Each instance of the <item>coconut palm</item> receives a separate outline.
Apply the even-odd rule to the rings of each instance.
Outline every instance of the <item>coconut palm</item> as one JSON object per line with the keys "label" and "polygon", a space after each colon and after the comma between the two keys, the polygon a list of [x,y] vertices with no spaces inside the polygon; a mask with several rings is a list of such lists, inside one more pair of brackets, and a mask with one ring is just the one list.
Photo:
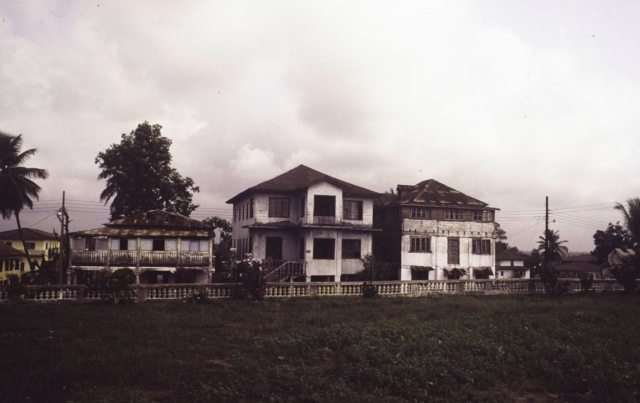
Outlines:
{"label": "coconut palm", "polygon": [[614,208],[622,212],[625,226],[632,236],[635,247],[636,253],[640,252],[640,247],[639,243],[640,239],[640,198],[632,198],[627,200],[627,207],[618,202]]}
{"label": "coconut palm", "polygon": [[[546,238],[548,241],[549,261],[556,262],[560,262],[564,256],[568,253],[568,248],[562,244],[567,242],[566,240],[560,241],[559,232],[548,229],[546,231]],[[547,241],[545,241],[545,237],[541,236],[540,235],[538,243],[539,245],[537,249],[541,252],[540,256],[543,261],[547,261],[545,258],[545,245]]]}
{"label": "coconut palm", "polygon": [[20,213],[25,206],[33,208],[32,198],[38,199],[38,195],[41,188],[29,178],[44,179],[48,178],[48,173],[45,169],[23,167],[23,163],[36,153],[37,149],[31,149],[21,152],[22,144],[21,135],[13,136],[0,131],[0,212],[4,220],[9,219],[15,214],[18,229],[25,253],[31,269],[33,269],[33,264],[23,236],[20,220]]}

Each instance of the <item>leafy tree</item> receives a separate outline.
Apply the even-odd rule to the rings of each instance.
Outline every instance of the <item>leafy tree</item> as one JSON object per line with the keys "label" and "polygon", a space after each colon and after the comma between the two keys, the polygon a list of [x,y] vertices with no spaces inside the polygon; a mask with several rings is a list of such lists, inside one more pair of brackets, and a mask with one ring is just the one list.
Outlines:
{"label": "leafy tree", "polygon": [[[550,229],[546,230],[546,237],[548,240],[548,248],[550,255],[548,260],[551,262],[561,262],[563,257],[568,253],[568,248],[562,244],[567,242],[566,240],[560,241],[559,233]],[[541,236],[540,235],[538,243],[539,244],[538,248],[537,248],[543,261],[545,261],[545,237]]]}
{"label": "leafy tree", "polygon": [[542,262],[542,258],[540,256],[538,249],[533,249],[530,254],[525,255],[524,265],[529,268],[531,268],[531,277],[534,278],[539,274],[539,268]]}
{"label": "leafy tree", "polygon": [[107,150],[99,153],[95,160],[102,171],[97,179],[106,179],[106,187],[99,197],[106,204],[112,199],[110,210],[112,220],[157,209],[173,212],[188,216],[199,206],[192,203],[193,193],[200,190],[189,177],[183,178],[177,170],[171,167],[171,155],[169,151],[172,141],[161,135],[161,126],[144,122],[128,135],[122,134],[120,144],[112,144]]}
{"label": "leafy tree", "polygon": [[595,248],[591,253],[597,260],[599,264],[607,261],[608,256],[615,248],[628,249],[634,247],[631,233],[617,222],[616,225],[610,223],[605,231],[599,230],[593,235]]}
{"label": "leafy tree", "polygon": [[507,239],[506,231],[500,227],[500,223],[496,222],[495,221],[495,225],[494,234],[496,235],[497,239],[495,246],[495,249],[496,253],[499,253],[507,251],[508,247],[508,243],[504,242],[503,241]]}
{"label": "leafy tree", "polygon": [[361,281],[391,281],[398,280],[398,267],[393,264],[378,258],[374,255],[368,253],[363,260],[364,270],[360,272],[358,276]]}
{"label": "leafy tree", "polygon": [[615,267],[612,272],[618,282],[624,287],[625,291],[630,292],[634,291],[637,287],[637,280],[640,270],[640,198],[627,199],[627,207],[620,203],[616,204],[615,209],[621,211],[627,231],[631,234],[631,239],[635,247],[635,257],[625,262],[619,267]]}
{"label": "leafy tree", "polygon": [[33,208],[32,198],[39,199],[39,193],[41,189],[31,178],[44,180],[48,177],[48,173],[45,169],[23,167],[23,163],[36,153],[37,149],[31,149],[21,152],[22,144],[22,135],[14,136],[0,132],[0,209],[3,219],[10,219],[12,215],[15,215],[18,230],[25,253],[30,266],[30,270],[34,270],[34,265],[25,242],[20,221],[20,213],[25,206]]}

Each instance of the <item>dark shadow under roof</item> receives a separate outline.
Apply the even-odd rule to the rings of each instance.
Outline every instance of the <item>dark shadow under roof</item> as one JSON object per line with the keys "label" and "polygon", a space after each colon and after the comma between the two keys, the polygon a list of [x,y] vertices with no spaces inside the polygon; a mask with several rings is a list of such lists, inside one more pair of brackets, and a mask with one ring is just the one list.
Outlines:
{"label": "dark shadow under roof", "polygon": [[266,192],[270,191],[277,192],[292,192],[301,190],[319,182],[326,181],[330,182],[343,189],[344,195],[351,196],[376,197],[379,193],[352,184],[330,176],[310,168],[304,165],[300,165],[276,177],[249,188],[228,200],[227,203],[232,203],[237,200],[250,193],[257,192]]}

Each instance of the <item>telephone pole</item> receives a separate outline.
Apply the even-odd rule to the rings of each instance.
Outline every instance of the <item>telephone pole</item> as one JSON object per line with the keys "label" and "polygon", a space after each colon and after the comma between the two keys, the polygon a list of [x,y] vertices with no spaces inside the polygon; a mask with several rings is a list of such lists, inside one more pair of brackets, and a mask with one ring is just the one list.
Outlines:
{"label": "telephone pole", "polygon": [[545,227],[545,252],[544,263],[546,267],[548,264],[549,259],[548,246],[548,231],[549,217],[548,196],[546,196],[546,200]]}
{"label": "telephone pole", "polygon": [[68,236],[68,229],[69,217],[66,211],[65,204],[65,191],[63,191],[62,206],[56,215],[60,221],[61,227],[59,253],[58,276],[58,284],[62,285],[63,278],[63,274],[65,267],[64,263],[65,251],[64,245],[67,240]]}

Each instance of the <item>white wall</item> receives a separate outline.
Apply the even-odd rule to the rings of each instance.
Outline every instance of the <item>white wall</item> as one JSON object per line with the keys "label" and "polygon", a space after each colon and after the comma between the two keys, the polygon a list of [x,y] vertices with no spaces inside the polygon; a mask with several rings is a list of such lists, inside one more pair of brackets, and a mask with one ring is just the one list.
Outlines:
{"label": "white wall", "polygon": [[307,190],[306,199],[306,207],[305,216],[307,220],[313,220],[314,204],[314,196],[335,196],[335,218],[338,222],[342,220],[343,216],[343,204],[342,189],[328,182],[320,182],[310,186]]}

